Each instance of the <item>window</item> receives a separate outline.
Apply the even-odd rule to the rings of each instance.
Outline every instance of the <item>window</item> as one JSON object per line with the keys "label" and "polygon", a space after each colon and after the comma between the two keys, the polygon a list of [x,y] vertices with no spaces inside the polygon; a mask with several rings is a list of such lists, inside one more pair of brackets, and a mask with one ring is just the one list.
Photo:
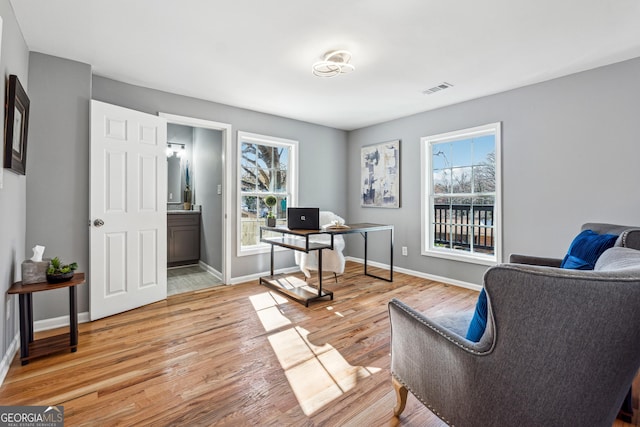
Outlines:
{"label": "window", "polygon": [[501,260],[500,191],[500,160],[501,132],[500,122],[483,126],[421,138],[422,162],[422,178],[423,211],[422,254],[485,264],[493,264]]}
{"label": "window", "polygon": [[297,183],[297,141],[290,140],[242,132],[238,132],[238,177],[239,187],[238,255],[245,255],[267,251],[267,245],[260,243],[260,226],[264,225],[269,209],[264,202],[266,196],[271,195],[276,196],[277,202],[273,209],[277,225],[286,224],[287,206],[295,206]]}

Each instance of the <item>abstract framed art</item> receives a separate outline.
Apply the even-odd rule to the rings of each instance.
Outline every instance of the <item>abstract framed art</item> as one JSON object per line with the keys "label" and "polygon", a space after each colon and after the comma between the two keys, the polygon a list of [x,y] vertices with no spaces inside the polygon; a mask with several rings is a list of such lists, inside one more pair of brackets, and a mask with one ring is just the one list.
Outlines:
{"label": "abstract framed art", "polygon": [[27,141],[28,130],[29,108],[30,101],[16,75],[10,75],[7,87],[7,96],[5,120],[5,137],[4,168],[10,169],[19,174],[26,175],[26,169]]}
{"label": "abstract framed art", "polygon": [[361,148],[361,207],[400,208],[400,139],[387,142],[365,146]]}

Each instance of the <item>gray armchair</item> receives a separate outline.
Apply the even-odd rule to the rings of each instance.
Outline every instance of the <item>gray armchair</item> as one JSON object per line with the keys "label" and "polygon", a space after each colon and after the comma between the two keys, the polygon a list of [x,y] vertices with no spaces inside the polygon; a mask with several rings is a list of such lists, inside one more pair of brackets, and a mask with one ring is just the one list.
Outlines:
{"label": "gray armchair", "polygon": [[409,391],[433,412],[448,424],[466,426],[511,426],[574,425],[611,426],[640,366],[640,250],[614,246],[601,256],[594,271],[567,270],[527,264],[506,264],[490,268],[483,278],[489,305],[486,332],[478,343],[465,340],[463,331],[453,331],[394,299],[389,304],[391,327],[391,373],[398,400],[394,413],[399,416],[404,408]]}

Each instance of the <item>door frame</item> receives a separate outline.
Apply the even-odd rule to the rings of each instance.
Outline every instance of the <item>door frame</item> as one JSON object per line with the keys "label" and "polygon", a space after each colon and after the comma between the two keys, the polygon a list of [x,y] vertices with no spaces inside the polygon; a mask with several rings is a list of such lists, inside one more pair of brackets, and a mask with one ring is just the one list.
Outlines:
{"label": "door frame", "polygon": [[223,145],[222,148],[222,166],[223,170],[222,185],[224,193],[222,199],[222,230],[223,234],[222,249],[222,279],[224,284],[231,284],[231,258],[228,251],[231,246],[231,235],[230,231],[228,210],[231,205],[231,185],[232,181],[231,176],[230,153],[232,153],[232,126],[231,124],[166,113],[159,112],[158,116],[165,118],[167,123],[217,130],[222,132]]}

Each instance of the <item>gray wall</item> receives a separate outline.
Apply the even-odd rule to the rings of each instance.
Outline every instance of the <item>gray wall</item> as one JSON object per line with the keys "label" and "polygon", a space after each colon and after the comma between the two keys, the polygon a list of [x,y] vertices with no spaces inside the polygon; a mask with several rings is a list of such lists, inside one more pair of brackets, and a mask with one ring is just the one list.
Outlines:
{"label": "gray wall", "polygon": [[223,216],[222,195],[217,193],[217,186],[223,184],[223,172],[222,155],[223,151],[222,132],[216,130],[201,128],[194,128],[194,148],[195,180],[197,187],[196,199],[202,210],[201,217],[201,260],[219,272],[222,272],[222,248],[223,232],[222,220]]}
{"label": "gray wall", "polygon": [[[2,295],[0,309],[0,360],[6,355],[10,344],[18,332],[19,328],[17,309],[17,296],[9,296],[5,293],[15,281],[21,280],[21,263],[25,259],[26,209],[26,177],[3,169],[1,172],[3,185],[0,191],[0,291]],[[26,91],[30,96],[30,88],[28,76],[29,55],[27,47],[8,0],[0,0],[0,15],[3,21],[2,40],[0,54],[0,68],[3,72],[0,81],[0,92],[4,101],[5,87],[9,74],[16,74]],[[33,170],[31,160],[33,136],[29,134],[27,150],[27,177]],[[0,116],[4,122],[4,102],[0,102]],[[9,319],[7,319],[7,301],[11,306]],[[0,146],[4,151],[4,142]]]}
{"label": "gray wall", "polygon": [[[596,69],[357,130],[349,133],[348,214],[349,221],[366,221],[395,224],[397,248],[408,246],[409,257],[403,257],[396,249],[395,266],[479,284],[486,267],[420,255],[420,137],[501,121],[503,126],[502,164],[503,168],[503,255],[506,261],[510,253],[526,253],[536,255],[562,257],[582,223],[592,221],[639,225],[640,200],[638,194],[640,146],[640,58]],[[401,165],[402,207],[398,209],[361,208],[359,204],[360,182],[359,156],[361,146],[401,138]],[[362,257],[362,244],[347,244],[348,255]],[[387,262],[383,251],[373,248],[372,259]]]}
{"label": "gray wall", "polygon": [[[27,255],[31,256],[31,248],[37,244],[45,246],[45,257],[58,257],[65,262],[78,262],[79,271],[88,272],[89,262],[89,178],[89,103],[91,91],[91,67],[86,64],[32,52],[30,56],[29,72],[31,105],[29,129],[29,153],[27,179],[26,239]],[[61,289],[34,295],[34,319],[38,320],[68,315],[68,290]],[[88,312],[88,285],[78,286],[78,312]]]}
{"label": "gray wall", "polygon": [[[232,205],[228,211],[229,217],[228,224],[231,228],[233,236],[231,248],[227,248],[232,264],[231,277],[239,277],[269,270],[269,254],[238,257],[235,238],[237,205],[236,185],[237,131],[244,131],[300,141],[299,204],[318,207],[345,215],[347,195],[345,189],[347,165],[347,134],[343,131],[286,118],[253,111],[127,84],[98,76],[93,76],[93,99],[153,114],[161,112],[231,124],[233,128],[233,151],[227,154],[232,169],[233,183]],[[292,265],[294,255],[289,251],[277,253],[276,269]]]}

